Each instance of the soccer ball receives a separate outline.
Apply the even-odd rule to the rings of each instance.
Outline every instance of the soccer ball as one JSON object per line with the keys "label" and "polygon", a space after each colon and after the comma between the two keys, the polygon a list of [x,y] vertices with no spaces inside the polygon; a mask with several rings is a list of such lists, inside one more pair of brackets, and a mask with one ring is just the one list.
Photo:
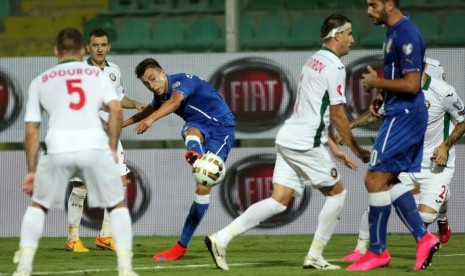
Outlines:
{"label": "soccer ball", "polygon": [[193,165],[193,172],[194,178],[198,184],[200,183],[206,186],[212,187],[220,183],[224,179],[226,172],[226,168],[224,163],[222,159],[218,156],[212,153],[206,153],[200,158],[195,161]]}

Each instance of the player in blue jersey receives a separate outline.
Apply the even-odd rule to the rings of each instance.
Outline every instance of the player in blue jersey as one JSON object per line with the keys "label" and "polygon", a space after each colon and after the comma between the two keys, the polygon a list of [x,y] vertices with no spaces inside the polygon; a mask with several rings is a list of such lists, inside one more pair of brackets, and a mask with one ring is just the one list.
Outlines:
{"label": "player in blue jersey", "polygon": [[440,246],[439,240],[427,230],[423,223],[411,191],[404,185],[396,185],[400,183],[398,176],[400,172],[420,172],[421,162],[423,155],[423,140],[427,125],[428,114],[424,95],[421,89],[421,77],[424,67],[425,44],[421,34],[415,25],[406,17],[402,13],[399,7],[399,0],[367,0],[368,6],[367,12],[374,24],[379,25],[383,24],[387,26],[386,36],[383,44],[384,58],[384,78],[380,78],[372,68],[368,66],[368,72],[362,75],[364,87],[367,91],[375,88],[381,91],[370,106],[370,110],[377,116],[375,108],[376,103],[384,100],[385,115],[371,154],[371,158],[365,178],[365,185],[369,194],[368,200],[370,207],[369,219],[370,229],[370,244],[368,252],[361,258],[353,264],[347,267],[347,271],[364,271],[388,265],[391,258],[386,246],[387,223],[391,212],[391,205],[395,207],[396,212],[415,238],[417,247],[415,270],[425,269],[430,263],[434,253]]}
{"label": "player in blue jersey", "polygon": [[[136,75],[154,96],[153,101],[142,111],[123,122],[123,126],[137,123],[135,130],[139,134],[143,133],[156,121],[172,113],[178,114],[185,122],[181,134],[185,142],[186,148],[185,158],[191,165],[206,152],[211,152],[219,156],[225,161],[234,143],[235,135],[235,123],[233,114],[229,107],[218,92],[206,81],[194,75],[183,73],[168,75],[155,59],[147,58],[138,64],[135,70]],[[211,187],[197,183],[194,199],[182,230],[180,238],[172,248],[154,255],[154,261],[164,261],[177,260],[185,254],[189,242],[195,230],[207,211],[208,207]]]}

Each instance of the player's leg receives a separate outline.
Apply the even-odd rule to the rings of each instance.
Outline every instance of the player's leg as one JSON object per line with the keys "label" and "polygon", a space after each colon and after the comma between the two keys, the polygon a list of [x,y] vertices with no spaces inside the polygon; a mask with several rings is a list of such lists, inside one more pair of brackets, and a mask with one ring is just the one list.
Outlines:
{"label": "player's leg", "polygon": [[17,263],[17,267],[16,271],[14,275],[30,275],[33,266],[33,262],[36,250],[37,250],[40,238],[42,237],[45,219],[45,215],[47,211],[44,207],[39,204],[35,202],[32,202],[31,206],[28,207],[23,217],[21,228],[21,234],[20,239],[19,250],[15,254],[13,262]]}
{"label": "player's leg", "polygon": [[[181,232],[180,238],[172,248],[155,254],[153,258],[156,261],[168,261],[180,259],[186,252],[188,244],[192,237],[195,231],[205,215],[209,207],[211,187],[204,186],[200,183],[196,183],[196,190],[194,196],[194,200],[190,208]],[[200,125],[191,126],[185,125],[183,135],[186,138],[193,135],[199,137],[199,141],[191,142],[195,144],[200,141],[202,147],[202,151],[209,151],[219,156],[225,162],[234,143],[234,127],[224,127],[218,126],[212,127],[208,127]],[[190,149],[191,151],[199,146],[197,145]],[[194,145],[186,143],[189,152],[189,145]],[[191,165],[195,162],[195,158]]]}
{"label": "player's leg", "polygon": [[357,244],[354,250],[349,253],[342,258],[342,261],[347,262],[354,262],[358,260],[366,253],[369,243],[369,224],[368,219],[369,211],[369,207],[368,207],[363,214],[360,223],[359,230],[359,234],[357,242]]}
{"label": "player's leg", "polygon": [[390,254],[386,247],[387,224],[391,211],[391,199],[389,191],[387,190],[389,181],[392,177],[390,173],[368,170],[365,179],[365,183],[368,193],[368,198],[370,211],[368,216],[370,228],[370,244],[369,249],[364,256],[354,263],[345,269],[349,271],[364,271],[385,266],[390,263]]}
{"label": "player's leg", "polygon": [[231,240],[237,236],[255,227],[267,219],[286,210],[288,204],[295,193],[301,195],[304,190],[304,186],[300,183],[298,175],[284,159],[283,154],[280,149],[277,152],[273,176],[273,189],[271,197],[260,201],[253,204],[248,208],[241,215],[235,219],[228,225],[219,231],[208,236],[204,240],[212,256],[213,260],[218,268],[225,270],[229,269],[225,259],[226,253],[226,249]]}
{"label": "player's leg", "polygon": [[287,205],[292,198],[294,193],[294,189],[275,183],[274,183],[271,197],[252,204],[246,211],[221,230],[205,238],[205,242],[217,267],[224,270],[229,270],[225,257],[226,255],[226,249],[230,241],[237,236],[257,226],[262,222],[269,218],[286,210]]}
{"label": "player's leg", "polygon": [[186,128],[183,134],[183,137],[185,137],[185,142],[186,150],[185,157],[187,162],[191,165],[199,158],[204,154],[204,137],[202,133],[198,128],[185,126],[187,127]]}
{"label": "player's leg", "polygon": [[113,157],[110,151],[90,151],[91,157],[96,161],[91,164],[84,162],[80,163],[81,169],[88,188],[88,203],[90,207],[99,207],[108,208],[111,224],[111,233],[114,239],[116,252],[118,263],[118,270],[120,275],[125,273],[131,275],[136,275],[132,270],[133,243],[132,226],[131,219],[128,208],[126,207],[124,199],[124,193],[122,185],[117,185],[121,180],[118,168],[114,163]]}
{"label": "player's leg", "polygon": [[76,177],[71,180],[72,188],[68,201],[68,236],[66,242],[66,250],[69,251],[81,253],[82,252],[88,252],[89,250],[80,239],[79,232],[80,225],[83,211],[84,202],[87,194],[87,190],[85,185],[82,179]]}
{"label": "player's leg", "polygon": [[[194,200],[190,208],[181,232],[180,238],[172,248],[161,252],[156,253],[153,257],[154,261],[170,261],[179,259],[186,253],[188,244],[194,233],[198,225],[206,213],[209,206],[210,192],[211,188],[202,185],[197,183],[196,190],[194,196]],[[185,125],[183,129],[183,137],[185,137],[186,152],[185,155],[186,161],[191,165],[204,154],[204,146],[205,138],[201,131],[196,127]]]}
{"label": "player's leg", "polygon": [[15,253],[14,262],[18,264],[17,269],[14,275],[29,275],[32,270],[34,256],[43,233],[45,219],[45,215],[50,208],[63,208],[63,199],[66,193],[68,181],[74,173],[72,168],[73,156],[65,154],[57,155],[41,155],[34,178],[34,189],[32,197],[32,203],[27,209],[23,217],[21,228],[21,234],[19,246],[19,250]]}
{"label": "player's leg", "polygon": [[451,233],[446,214],[447,210],[447,205],[450,195],[449,185],[453,175],[453,169],[444,167],[437,172],[432,173],[430,170],[425,171],[424,176],[420,182],[420,196],[418,208],[421,216],[425,225],[428,225],[438,221],[438,237],[441,243],[446,243],[450,239]]}
{"label": "player's leg", "polygon": [[[104,212],[101,229],[96,239],[95,243],[98,248],[102,249],[115,250],[115,243],[113,240],[111,233],[111,226],[109,213],[107,209],[105,209]],[[126,193],[127,181],[126,176],[130,171],[127,165],[126,160],[125,153],[121,141],[118,141],[118,146],[117,150],[118,156],[118,166],[121,177],[121,182],[123,187],[124,193],[124,198],[126,198]]]}
{"label": "player's leg", "polygon": [[318,220],[318,225],[310,248],[305,259],[303,267],[305,268],[326,269],[340,269],[340,267],[329,263],[323,258],[323,252],[334,231],[340,220],[340,214],[344,205],[347,193],[341,181],[339,179],[335,185],[318,189],[325,195],[325,202],[320,212]]}

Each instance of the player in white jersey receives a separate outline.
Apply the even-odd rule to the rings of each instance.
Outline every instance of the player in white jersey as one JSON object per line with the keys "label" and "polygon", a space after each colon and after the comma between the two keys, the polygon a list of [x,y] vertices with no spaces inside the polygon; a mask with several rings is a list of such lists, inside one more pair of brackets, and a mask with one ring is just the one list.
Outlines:
{"label": "player in white jersey", "polygon": [[[63,208],[62,201],[71,177],[77,175],[86,181],[89,192],[88,202],[90,207],[100,207],[108,209],[112,222],[112,230],[117,246],[117,254],[119,275],[137,275],[132,269],[132,231],[130,214],[125,204],[122,186],[114,184],[120,181],[117,166],[117,143],[121,130],[122,110],[114,89],[104,74],[97,68],[81,63],[84,52],[82,34],[74,28],[64,28],[57,34],[54,52],[59,60],[59,64],[39,75],[30,84],[25,116],[25,148],[28,172],[23,183],[23,190],[33,198],[24,215],[21,228],[20,249],[15,253],[14,262],[19,264],[14,275],[30,275],[36,250],[44,229],[45,215],[50,208]],[[45,151],[39,156],[40,124],[42,120],[42,112],[48,113],[48,127],[45,139]],[[98,111],[104,103],[109,109],[108,134],[104,132]]]}
{"label": "player in white jersey", "polygon": [[[403,184],[408,186],[412,189],[418,190],[417,200],[419,212],[424,224],[428,225],[437,221],[439,239],[443,244],[449,240],[451,233],[446,214],[448,201],[450,192],[449,188],[455,168],[455,149],[453,145],[465,133],[465,110],[462,102],[454,88],[445,82],[445,73],[443,68],[437,60],[426,58],[425,63],[425,72],[422,79],[422,88],[425,94],[425,99],[428,110],[428,124],[425,134],[421,172],[417,173],[401,173],[398,178]],[[357,260],[364,255],[369,241],[368,220],[368,209],[362,217],[359,232],[359,238],[356,248],[342,259],[343,261],[352,262]],[[368,111],[350,123],[352,129],[378,120]],[[455,128],[450,125],[451,121],[455,124]],[[378,113],[382,113],[382,107]]]}
{"label": "player in white jersey", "polygon": [[346,100],[344,92],[346,81],[346,70],[339,58],[349,53],[350,48],[354,41],[352,34],[351,20],[342,15],[334,14],[326,18],[321,28],[321,37],[323,41],[323,47],[312,56],[304,65],[302,69],[293,113],[279,130],[276,140],[277,159],[275,165],[273,179],[273,189],[271,197],[253,204],[241,215],[230,224],[221,230],[205,238],[205,242],[217,267],[224,270],[229,269],[225,259],[226,247],[233,238],[258,225],[263,221],[286,210],[288,204],[294,195],[301,196],[306,185],[320,191],[327,198],[320,213],[316,233],[310,248],[304,260],[303,267],[317,269],[337,269],[341,267],[328,263],[323,257],[323,251],[338,223],[340,214],[347,194],[333,160],[325,146],[329,144],[332,154],[350,168],[355,170],[356,166],[344,152],[339,150],[333,139],[332,132],[333,126],[349,141],[348,145],[355,154],[366,163],[369,159],[370,152],[360,147],[355,140],[350,130],[344,107]]}
{"label": "player in white jersey", "polygon": [[[135,109],[142,110],[146,105],[129,98],[125,95],[124,88],[121,81],[121,72],[117,65],[106,60],[111,47],[107,33],[102,29],[95,29],[90,32],[89,37],[89,42],[86,46],[88,52],[90,53],[90,57],[83,63],[100,68],[108,77],[115,90],[123,108],[128,109]],[[82,179],[76,177],[71,180],[73,187],[68,202],[68,236],[66,242],[66,250],[76,252],[88,252],[89,250],[83,243],[79,236],[79,230],[83,209],[84,202],[87,192],[86,187]],[[110,233],[110,222],[108,212],[104,211],[102,226],[95,242],[98,248],[114,250],[114,242]],[[123,148],[121,143],[118,139],[118,165],[124,190],[126,191],[126,176],[130,171],[127,166]],[[102,120],[108,121],[108,113],[100,109],[99,113]]]}

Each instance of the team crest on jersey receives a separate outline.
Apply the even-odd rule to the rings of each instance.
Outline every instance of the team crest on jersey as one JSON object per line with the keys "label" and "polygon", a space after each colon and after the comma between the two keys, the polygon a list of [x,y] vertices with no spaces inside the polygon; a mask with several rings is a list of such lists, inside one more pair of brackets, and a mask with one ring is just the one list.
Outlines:
{"label": "team crest on jersey", "polygon": [[430,108],[431,104],[429,100],[425,100],[425,104],[428,110]]}
{"label": "team crest on jersey", "polygon": [[404,44],[402,47],[402,49],[405,55],[410,55],[412,53],[414,46],[410,43],[408,44]]}
{"label": "team crest on jersey", "polygon": [[337,87],[337,90],[338,94],[342,96],[343,95],[343,91],[342,86],[340,83]]}
{"label": "team crest on jersey", "polygon": [[389,39],[385,45],[385,50],[388,55],[392,50],[392,46],[393,42],[392,39]]}
{"label": "team crest on jersey", "polygon": [[336,168],[332,168],[331,171],[331,175],[333,178],[337,178],[338,174],[338,173]]}
{"label": "team crest on jersey", "polygon": [[114,73],[110,73],[109,76],[109,77],[114,83],[116,80],[116,75]]}
{"label": "team crest on jersey", "polygon": [[174,89],[175,89],[181,85],[180,81],[176,81],[176,82],[172,84],[171,88]]}

